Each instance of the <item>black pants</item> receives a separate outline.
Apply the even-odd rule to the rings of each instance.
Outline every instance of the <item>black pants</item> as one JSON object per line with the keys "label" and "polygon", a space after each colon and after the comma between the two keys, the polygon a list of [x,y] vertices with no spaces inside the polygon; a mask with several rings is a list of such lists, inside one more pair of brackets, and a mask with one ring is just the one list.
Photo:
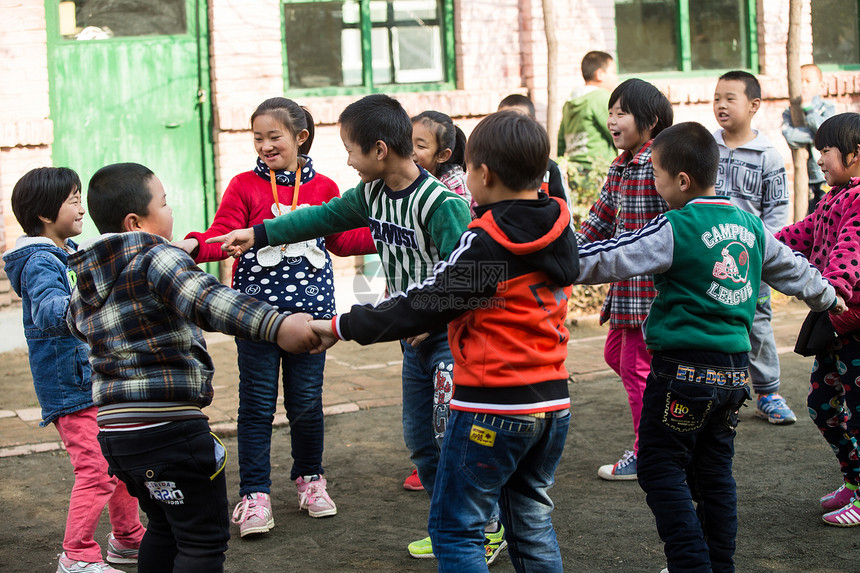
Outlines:
{"label": "black pants", "polygon": [[125,483],[129,492],[137,498],[148,519],[147,529],[140,547],[137,573],[216,573],[223,572],[224,554],[230,536],[223,447],[211,431],[207,421],[203,419],[169,423],[155,428],[125,432],[101,431],[98,438],[110,472]]}

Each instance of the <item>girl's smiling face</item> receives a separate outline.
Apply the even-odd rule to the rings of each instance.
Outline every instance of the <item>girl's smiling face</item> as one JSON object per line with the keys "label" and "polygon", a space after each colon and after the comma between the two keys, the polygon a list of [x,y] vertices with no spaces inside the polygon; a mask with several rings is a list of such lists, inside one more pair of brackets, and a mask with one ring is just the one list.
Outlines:
{"label": "girl's smiling face", "polygon": [[625,150],[635,154],[645,143],[651,139],[651,130],[649,129],[643,132],[638,129],[634,115],[623,110],[621,106],[621,100],[620,98],[610,107],[607,125],[616,148],[620,150]]}
{"label": "girl's smiling face", "polygon": [[844,156],[837,147],[825,147],[820,150],[820,157],[816,163],[820,166],[825,177],[826,183],[831,187],[836,187],[847,183],[857,170],[857,166],[860,150],[848,154]]}
{"label": "girl's smiling face", "polygon": [[413,160],[432,175],[436,175],[437,169],[439,162],[439,153],[436,134],[424,121],[417,121],[412,124]]}
{"label": "girl's smiling face", "polygon": [[278,170],[295,171],[297,167],[297,159],[298,149],[308,136],[308,130],[302,130],[295,136],[280,122],[270,115],[262,114],[254,118],[252,127],[254,138],[254,146],[258,155],[271,170]]}

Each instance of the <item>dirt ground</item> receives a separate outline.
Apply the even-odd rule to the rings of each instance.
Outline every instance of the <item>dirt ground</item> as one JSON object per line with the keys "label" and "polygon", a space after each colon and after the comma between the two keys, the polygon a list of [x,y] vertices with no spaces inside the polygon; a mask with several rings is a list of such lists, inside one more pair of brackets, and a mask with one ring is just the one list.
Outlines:
{"label": "dirt ground", "polygon": [[[273,445],[273,501],[276,527],[266,535],[241,541],[236,531],[227,554],[227,572],[368,572],[435,571],[434,559],[414,560],[406,552],[406,543],[425,535],[427,494],[405,491],[400,484],[412,469],[401,437],[400,407],[388,406],[327,417],[325,462],[330,492],[340,511],[334,518],[312,519],[298,511],[294,486],[289,482],[289,429],[277,428]],[[794,426],[776,427],[754,418],[752,407],[743,409],[736,442],[735,475],[738,483],[740,531],[736,559],[739,572],[855,573],[860,570],[860,540],[857,529],[829,527],[821,523],[817,498],[840,484],[836,460],[805,413],[806,382],[811,361],[790,353],[782,355],[783,393],[800,417]],[[637,482],[604,482],[595,475],[599,465],[614,462],[633,441],[625,393],[617,377],[601,373],[577,378],[571,385],[573,419],[566,449],[551,495],[556,505],[554,521],[568,572],[658,572],[666,565],[652,517]],[[66,453],[59,451],[0,459],[0,572],[55,571],[73,477]],[[236,438],[228,438],[228,486],[232,502],[237,500]],[[217,368],[235,367],[235,345],[225,342],[211,346]],[[0,356],[3,372],[20,371],[21,353]],[[505,555],[491,569],[498,573],[514,571]],[[599,338],[601,329],[576,329],[574,336]],[[1,379],[0,385],[6,401],[17,386]],[[109,531],[106,511],[96,538],[102,541]],[[368,353],[378,350],[342,345],[340,352]],[[573,351],[568,363],[577,361]]]}

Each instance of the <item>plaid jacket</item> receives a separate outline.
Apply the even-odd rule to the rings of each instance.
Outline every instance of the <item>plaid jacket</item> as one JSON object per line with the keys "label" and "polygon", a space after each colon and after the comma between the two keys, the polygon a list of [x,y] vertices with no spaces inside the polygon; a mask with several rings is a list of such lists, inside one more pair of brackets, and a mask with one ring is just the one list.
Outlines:
{"label": "plaid jacket", "polygon": [[156,235],[138,232],[106,235],[69,257],[69,265],[77,275],[77,289],[72,293],[67,321],[73,334],[90,343],[93,401],[99,408],[99,424],[162,421],[203,416],[199,409],[211,403],[213,364],[206,350],[201,328],[258,340],[275,341],[283,316],[273,307],[220,284],[214,277],[199,270],[187,254]]}
{"label": "plaid jacket", "polygon": [[[590,210],[588,218],[581,224],[581,232],[576,235],[579,244],[616,237],[622,233],[639,229],[656,217],[668,210],[668,205],[656,192],[651,161],[651,141],[647,141],[633,158],[628,150],[617,157],[610,167],[605,183],[598,199]],[[609,320],[611,328],[636,328],[643,324],[656,293],[652,276],[647,275],[613,283],[601,310],[600,319],[601,324]]]}

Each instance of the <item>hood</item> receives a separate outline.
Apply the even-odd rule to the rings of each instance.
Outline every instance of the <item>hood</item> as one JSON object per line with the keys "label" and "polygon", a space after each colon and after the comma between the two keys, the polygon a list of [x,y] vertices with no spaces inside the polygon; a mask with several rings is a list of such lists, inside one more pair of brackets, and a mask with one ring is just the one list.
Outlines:
{"label": "hood", "polygon": [[[11,286],[18,296],[21,296],[21,275],[26,264],[32,254],[39,251],[52,253],[65,267],[69,254],[58,247],[51,239],[44,237],[34,237],[23,235],[16,240],[15,246],[3,255],[3,260],[5,264],[5,271],[10,280]],[[67,238],[66,243],[72,252],[77,249],[77,244]]]}
{"label": "hood", "polygon": [[576,88],[572,91],[568,100],[567,103],[571,109],[576,109],[588,105],[588,98],[584,97],[599,89],[597,86],[589,85],[584,85]]}
{"label": "hood", "polygon": [[[761,132],[757,130],[752,130],[756,133],[754,139],[737,147],[736,149],[745,149],[762,152],[771,147],[772,145],[769,139]],[[720,127],[713,135],[719,146],[727,147],[724,140],[723,135],[724,130]]]}
{"label": "hood", "polygon": [[570,213],[563,200],[541,193],[538,200],[509,200],[474,208],[479,218],[470,223],[469,228],[482,229],[495,241],[515,256],[528,257],[529,264],[544,272],[558,285],[567,286],[573,283],[579,272],[578,252],[575,236],[570,227]]}
{"label": "hood", "polygon": [[77,287],[79,295],[86,304],[96,307],[102,306],[112,291],[115,282],[123,273],[126,268],[142,251],[160,244],[168,244],[167,240],[157,235],[141,232],[128,232],[130,233],[106,234],[90,242],[82,244],[80,250],[69,256],[69,265],[77,275]]}

